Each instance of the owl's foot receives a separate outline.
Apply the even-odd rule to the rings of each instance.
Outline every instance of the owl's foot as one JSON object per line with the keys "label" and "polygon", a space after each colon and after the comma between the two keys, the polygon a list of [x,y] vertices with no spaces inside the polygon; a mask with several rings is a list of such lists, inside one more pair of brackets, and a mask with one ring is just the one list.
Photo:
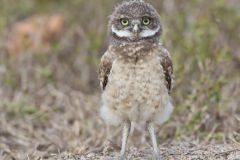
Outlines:
{"label": "owl's foot", "polygon": [[163,160],[160,154],[158,153],[154,153],[153,156],[153,160]]}
{"label": "owl's foot", "polygon": [[126,160],[126,158],[125,154],[121,154],[119,160]]}
{"label": "owl's foot", "polygon": [[156,138],[155,131],[153,123],[148,123],[147,126],[148,130],[150,134],[151,142],[152,140],[153,151],[154,155],[153,153],[153,160],[162,160],[161,155],[160,157],[159,150],[157,144],[157,140]]}
{"label": "owl's foot", "polygon": [[123,124],[122,139],[122,145],[120,155],[120,160],[126,160],[125,151],[126,153],[126,147],[127,143],[130,130],[131,126],[131,122],[129,121],[128,121]]}

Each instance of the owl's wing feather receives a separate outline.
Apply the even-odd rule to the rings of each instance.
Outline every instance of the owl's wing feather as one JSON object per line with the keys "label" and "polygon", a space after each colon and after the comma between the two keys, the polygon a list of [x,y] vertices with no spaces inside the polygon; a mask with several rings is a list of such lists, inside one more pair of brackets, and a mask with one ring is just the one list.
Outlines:
{"label": "owl's wing feather", "polygon": [[110,51],[108,50],[107,50],[102,57],[101,60],[99,68],[99,72],[98,75],[100,82],[101,89],[104,90],[107,85],[108,81],[108,77],[110,73],[112,66],[112,65],[114,58]]}
{"label": "owl's wing feather", "polygon": [[173,82],[173,66],[171,58],[169,53],[168,50],[161,45],[160,46],[160,55],[161,63],[164,73],[165,79],[165,83],[170,94],[172,88]]}

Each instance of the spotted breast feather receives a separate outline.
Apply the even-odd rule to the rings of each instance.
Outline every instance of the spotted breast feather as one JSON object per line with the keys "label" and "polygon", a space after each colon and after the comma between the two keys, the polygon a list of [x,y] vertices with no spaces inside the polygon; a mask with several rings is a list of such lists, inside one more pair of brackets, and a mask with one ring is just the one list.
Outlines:
{"label": "spotted breast feather", "polygon": [[[165,48],[160,44],[159,47],[159,54],[162,67],[164,71],[165,80],[165,84],[170,94],[172,88],[173,78],[173,66],[171,58],[169,53],[167,49]],[[98,75],[100,82],[101,89],[104,90],[107,85],[108,81],[108,77],[110,73],[112,66],[112,64],[115,59],[116,55],[108,50],[104,53],[104,54],[101,59],[101,63],[100,63]]]}

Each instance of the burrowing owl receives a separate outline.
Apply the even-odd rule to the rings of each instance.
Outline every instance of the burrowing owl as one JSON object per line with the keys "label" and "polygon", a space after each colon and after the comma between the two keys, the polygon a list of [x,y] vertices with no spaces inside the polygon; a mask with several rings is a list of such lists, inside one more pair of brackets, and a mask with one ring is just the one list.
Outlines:
{"label": "burrowing owl", "polygon": [[161,45],[159,43],[160,36],[162,32],[162,28],[159,15],[152,5],[146,3],[142,0],[131,0],[133,1],[124,2],[115,8],[115,10],[111,16],[109,21],[110,43],[109,48],[102,57],[101,60],[99,72],[100,83],[103,91],[102,96],[102,101],[103,105],[100,111],[101,117],[109,124],[117,126],[118,125],[123,125],[122,146],[120,156],[121,160],[125,160],[125,151],[128,137],[132,122],[137,123],[143,122],[145,123],[150,134],[154,153],[154,159],[159,160],[160,156],[158,149],[154,128],[155,125],[160,125],[168,119],[173,110],[171,99],[169,94],[172,86],[172,76],[173,70],[171,58],[167,50]]}

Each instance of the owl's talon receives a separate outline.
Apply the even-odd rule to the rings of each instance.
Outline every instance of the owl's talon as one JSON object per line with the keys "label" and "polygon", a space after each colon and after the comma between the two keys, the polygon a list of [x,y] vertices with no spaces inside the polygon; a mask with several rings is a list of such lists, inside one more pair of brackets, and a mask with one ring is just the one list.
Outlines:
{"label": "owl's talon", "polygon": [[161,156],[158,154],[154,154],[153,156],[153,160],[163,160]]}
{"label": "owl's talon", "polygon": [[123,156],[121,153],[119,160],[126,160],[125,157],[125,153]]}
{"label": "owl's talon", "polygon": [[120,155],[120,160],[125,160],[126,147],[129,134],[131,126],[131,122],[130,121],[126,121],[128,122],[125,122],[123,126],[122,137],[122,145]]}

